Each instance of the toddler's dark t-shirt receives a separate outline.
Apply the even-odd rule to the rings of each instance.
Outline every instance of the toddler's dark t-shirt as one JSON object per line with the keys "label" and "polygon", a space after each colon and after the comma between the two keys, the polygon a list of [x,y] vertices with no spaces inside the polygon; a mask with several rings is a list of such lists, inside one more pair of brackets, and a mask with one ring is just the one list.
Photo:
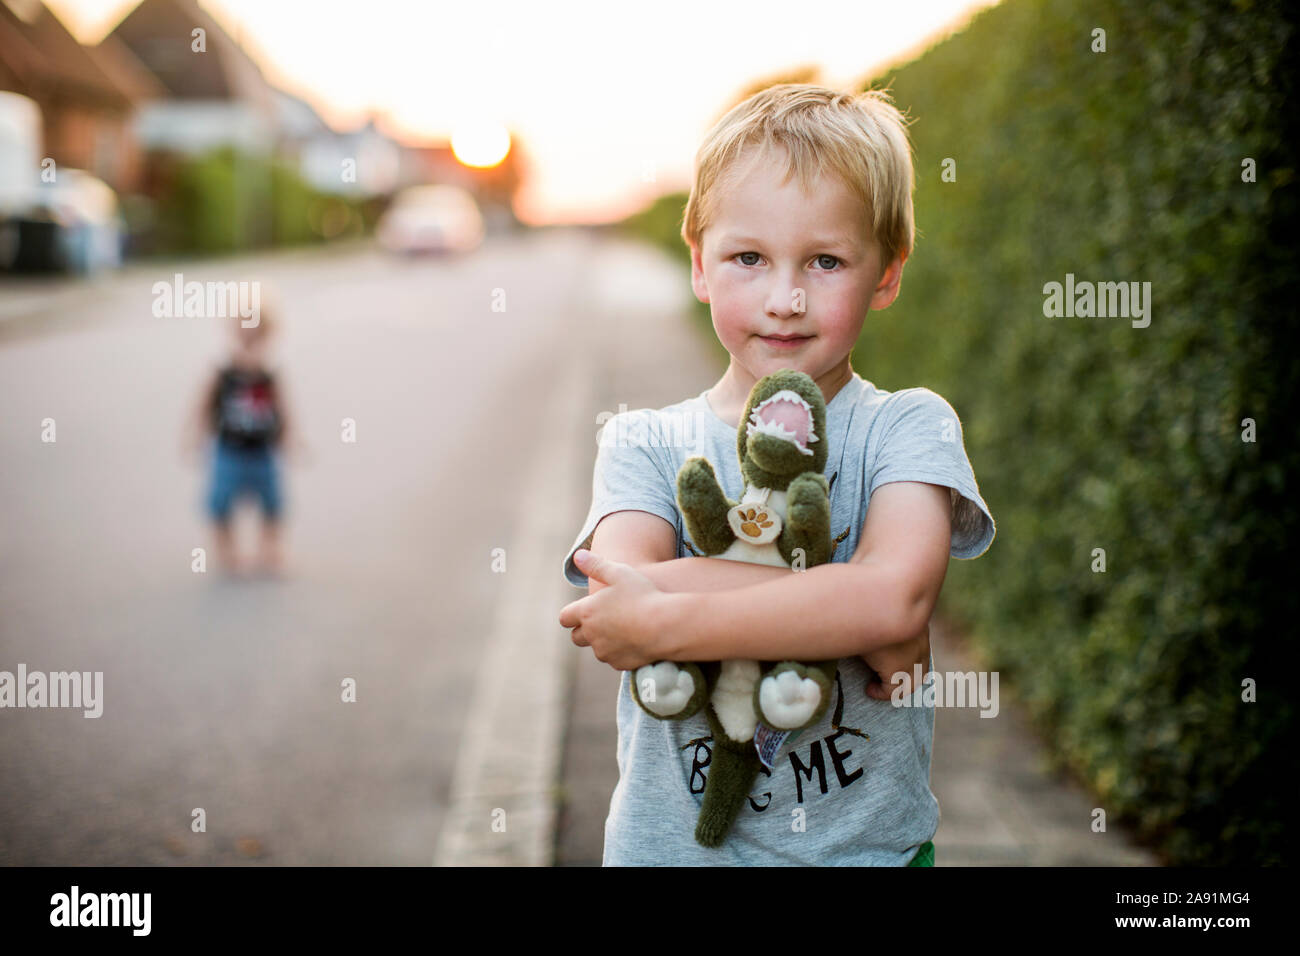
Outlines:
{"label": "toddler's dark t-shirt", "polygon": [[275,444],[279,437],[282,424],[273,375],[264,369],[246,369],[231,365],[221,370],[212,403],[212,423],[220,441],[226,445],[248,450],[265,449]]}

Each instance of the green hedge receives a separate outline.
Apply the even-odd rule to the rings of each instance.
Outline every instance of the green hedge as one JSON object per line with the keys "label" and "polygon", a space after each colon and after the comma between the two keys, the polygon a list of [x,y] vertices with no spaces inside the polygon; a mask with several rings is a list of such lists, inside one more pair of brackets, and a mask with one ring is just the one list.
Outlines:
{"label": "green hedge", "polygon": [[372,205],[320,193],[284,162],[225,148],[179,161],[169,176],[171,187],[158,203],[156,232],[153,241],[154,251],[217,253],[272,246],[307,244],[342,235],[357,235],[374,224]]}
{"label": "green hedge", "polygon": [[[964,621],[986,660],[1030,711],[1059,769],[1072,771],[1088,785],[1110,824],[1124,823],[1173,864],[1272,864],[1288,862],[1294,711],[1285,663],[1300,611],[1287,548],[1300,534],[1289,478],[1298,472],[1296,193],[1292,129],[1296,27],[1282,3],[1156,2],[1007,0],[916,60],[875,79],[913,119],[918,240],[895,305],[869,316],[852,360],[862,375],[889,390],[924,384],[948,398],[962,418],[965,443],[999,532],[985,556],[949,567],[944,608]],[[1150,281],[1153,312],[1146,329],[1121,318],[1047,318],[1043,287],[1069,273],[1081,281]],[[625,225],[688,261],[678,233],[685,194],[667,196]],[[1255,159],[1257,182],[1242,182],[1242,159]],[[716,345],[706,305],[693,316]],[[1257,703],[1241,700],[1247,678],[1257,682]],[[944,158],[955,159],[955,182],[940,178]],[[1106,572],[1093,572],[1094,548],[1105,549]],[[1256,442],[1241,440],[1246,417],[1255,420]],[[1092,52],[1097,28],[1105,29],[1106,52]]]}
{"label": "green hedge", "polygon": [[[1126,822],[1173,864],[1284,863],[1293,713],[1283,650],[1297,627],[1297,601],[1287,553],[1299,530],[1288,478],[1298,472],[1296,318],[1294,157],[1286,150],[1296,30],[1281,3],[1006,1],[918,59],[876,79],[913,118],[919,238],[896,304],[869,316],[853,358],[860,373],[888,390],[924,384],[948,398],[962,418],[967,449],[999,530],[992,548],[976,562],[953,562],[944,605],[965,620],[986,658],[1028,706],[1059,764],[1084,778],[1111,822]],[[1135,329],[1126,318],[1045,318],[1044,284],[1075,280],[1151,282],[1151,325]],[[1257,162],[1257,183],[1241,181],[1246,156]],[[1258,702],[1242,702],[1242,681],[1256,681]],[[1257,442],[1242,441],[1244,418],[1256,421]],[[1092,571],[1094,548],[1105,549],[1105,573]],[[1095,28],[1105,29],[1106,52],[1092,52]],[[955,159],[955,182],[940,178],[944,159]]]}

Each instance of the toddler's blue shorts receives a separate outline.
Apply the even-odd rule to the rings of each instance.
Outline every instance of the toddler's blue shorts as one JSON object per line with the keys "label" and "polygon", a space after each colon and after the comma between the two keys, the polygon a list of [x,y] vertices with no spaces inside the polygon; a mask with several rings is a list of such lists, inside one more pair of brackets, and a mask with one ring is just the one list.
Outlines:
{"label": "toddler's blue shorts", "polygon": [[267,520],[275,520],[280,517],[282,509],[278,466],[275,451],[271,446],[244,448],[216,440],[213,444],[211,483],[207,503],[208,511],[213,520],[223,523],[228,520],[233,505],[243,496],[256,496],[260,501],[262,512]]}

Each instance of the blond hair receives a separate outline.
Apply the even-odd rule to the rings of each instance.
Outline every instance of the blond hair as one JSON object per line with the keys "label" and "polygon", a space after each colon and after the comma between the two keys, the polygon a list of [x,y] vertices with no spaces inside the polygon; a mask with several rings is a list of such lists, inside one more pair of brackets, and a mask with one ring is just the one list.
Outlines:
{"label": "blond hair", "polygon": [[278,323],[273,317],[273,313],[264,306],[259,309],[258,316],[258,324],[247,326],[243,324],[246,320],[238,315],[231,317],[229,328],[231,333],[238,338],[246,337],[250,340],[263,341],[268,341],[274,336]]}
{"label": "blond hair", "polygon": [[696,155],[694,184],[684,211],[681,235],[685,242],[698,250],[704,232],[716,216],[716,191],[727,186],[740,158],[753,147],[761,154],[774,146],[784,147],[788,156],[787,183],[794,175],[805,190],[810,190],[815,176],[828,173],[837,176],[860,199],[864,212],[870,212],[871,234],[881,247],[883,265],[911,253],[914,241],[912,156],[905,128],[907,122],[884,91],[842,92],[817,85],[785,83],[762,90],[732,108],[710,130]]}
{"label": "blond hair", "polygon": [[245,335],[254,340],[266,341],[275,336],[279,324],[277,317],[279,311],[278,296],[260,280],[246,280],[256,281],[259,288],[258,319],[258,325],[245,326],[242,314],[234,317],[231,331],[237,335]]}

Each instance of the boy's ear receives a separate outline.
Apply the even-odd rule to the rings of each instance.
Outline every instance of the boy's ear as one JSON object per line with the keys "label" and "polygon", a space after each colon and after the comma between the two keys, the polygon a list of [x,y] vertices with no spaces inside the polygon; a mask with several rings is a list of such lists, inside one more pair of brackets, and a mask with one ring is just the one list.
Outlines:
{"label": "boy's ear", "polygon": [[874,293],[870,305],[870,310],[878,310],[883,309],[890,305],[896,298],[900,289],[901,280],[903,269],[907,256],[905,254],[899,256],[892,261],[882,274]]}
{"label": "boy's ear", "polygon": [[692,276],[692,285],[694,293],[701,303],[708,304],[710,300],[705,282],[699,246],[691,246]]}

